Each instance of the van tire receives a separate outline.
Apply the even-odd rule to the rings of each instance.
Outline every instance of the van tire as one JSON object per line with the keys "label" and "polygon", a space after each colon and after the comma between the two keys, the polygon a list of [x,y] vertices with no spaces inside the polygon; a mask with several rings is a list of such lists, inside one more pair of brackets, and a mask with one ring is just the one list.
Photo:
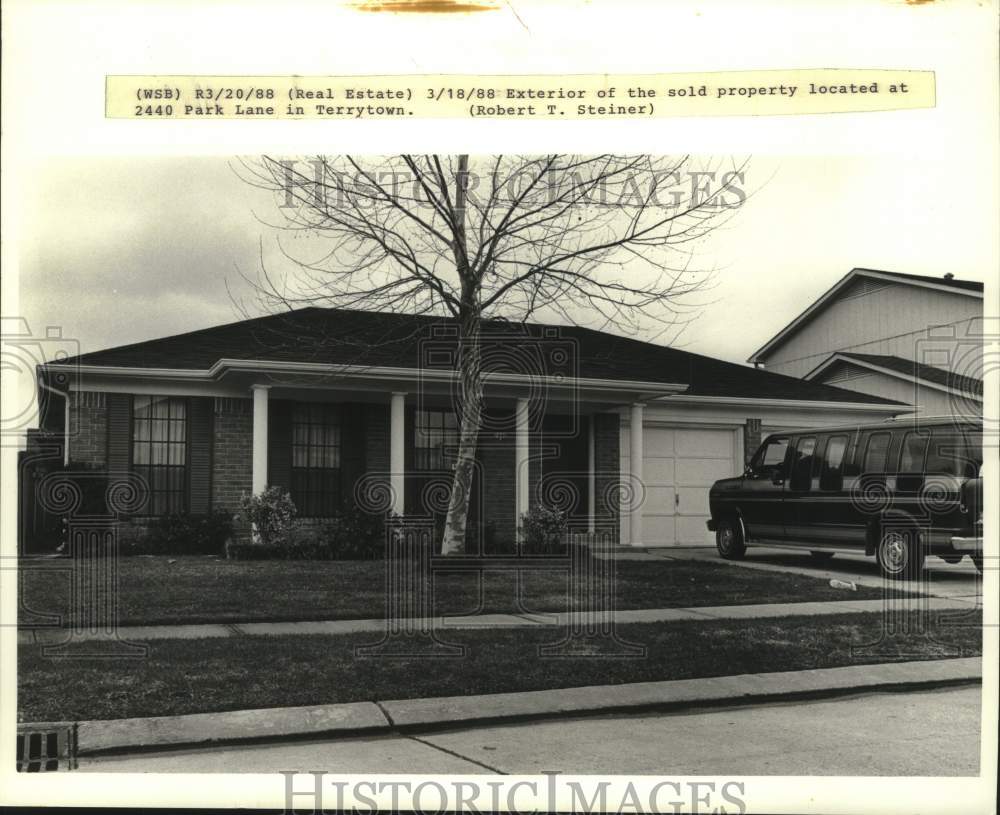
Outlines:
{"label": "van tire", "polygon": [[919,577],[923,568],[925,553],[919,542],[918,531],[894,527],[882,530],[876,550],[876,558],[883,577],[893,580],[904,580]]}
{"label": "van tire", "polygon": [[716,532],[716,545],[721,558],[729,560],[740,560],[745,556],[746,546],[741,525],[736,518],[727,518],[719,521]]}
{"label": "van tire", "polygon": [[811,550],[810,555],[813,560],[818,563],[824,563],[830,561],[835,556],[834,552],[823,551],[819,550]]}

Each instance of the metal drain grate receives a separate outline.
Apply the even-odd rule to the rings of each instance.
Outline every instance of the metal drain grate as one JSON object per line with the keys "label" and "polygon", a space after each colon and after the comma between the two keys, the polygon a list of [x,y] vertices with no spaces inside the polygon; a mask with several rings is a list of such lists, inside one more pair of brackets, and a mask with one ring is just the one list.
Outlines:
{"label": "metal drain grate", "polygon": [[76,769],[75,728],[70,724],[36,724],[28,726],[18,726],[16,757],[18,772],[47,772]]}

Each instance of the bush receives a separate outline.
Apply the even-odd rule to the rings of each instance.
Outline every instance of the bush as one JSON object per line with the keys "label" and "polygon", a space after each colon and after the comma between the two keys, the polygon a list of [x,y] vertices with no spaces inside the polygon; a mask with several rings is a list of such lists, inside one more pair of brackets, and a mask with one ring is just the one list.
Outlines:
{"label": "bush", "polygon": [[265,489],[262,493],[253,495],[243,492],[240,501],[240,510],[236,519],[252,524],[260,545],[280,545],[294,527],[297,510],[288,492],[282,491],[280,487],[273,486]]}
{"label": "bush", "polygon": [[568,517],[565,511],[549,508],[537,503],[521,516],[521,540],[519,547],[519,554],[560,554],[566,551],[565,535],[568,523]]}
{"label": "bush", "polygon": [[297,526],[287,532],[280,543],[230,542],[226,547],[226,557],[236,560],[332,560],[331,548],[322,528]]}
{"label": "bush", "polygon": [[373,560],[385,558],[387,525],[399,524],[398,516],[389,513],[368,513],[354,506],[345,509],[340,516],[332,520],[324,529],[331,551],[331,558],[339,560]]}
{"label": "bush", "polygon": [[119,529],[119,549],[122,554],[186,555],[223,554],[226,541],[233,535],[233,517],[229,512],[219,509],[207,515],[174,514],[150,520],[145,526],[122,525]]}

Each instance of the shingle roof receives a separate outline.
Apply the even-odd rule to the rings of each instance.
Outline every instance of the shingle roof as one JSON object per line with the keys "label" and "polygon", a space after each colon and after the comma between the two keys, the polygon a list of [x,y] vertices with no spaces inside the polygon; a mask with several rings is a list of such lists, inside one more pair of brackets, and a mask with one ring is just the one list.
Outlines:
{"label": "shingle roof", "polygon": [[[66,363],[133,368],[208,370],[220,359],[310,362],[409,368],[453,368],[453,361],[436,363],[421,341],[443,333],[434,340],[438,348],[454,347],[454,321],[446,318],[312,307],[80,355]],[[787,376],[684,351],[585,328],[486,321],[483,331],[484,341],[502,352],[489,354],[486,366],[518,374],[519,359],[535,358],[522,352],[537,348],[539,343],[570,342],[576,362],[574,376],[594,379],[688,384],[687,395],[881,404],[890,405],[898,402]]]}
{"label": "shingle roof", "polygon": [[896,356],[863,354],[848,352],[838,352],[839,356],[861,362],[879,366],[921,380],[962,392],[983,395],[983,383],[981,379],[958,374],[942,369]]}
{"label": "shingle roof", "polygon": [[949,278],[945,276],[936,277],[870,269],[856,269],[855,271],[865,272],[866,271],[906,280],[941,285],[967,291],[984,291],[984,285],[981,281],[960,280],[953,277]]}

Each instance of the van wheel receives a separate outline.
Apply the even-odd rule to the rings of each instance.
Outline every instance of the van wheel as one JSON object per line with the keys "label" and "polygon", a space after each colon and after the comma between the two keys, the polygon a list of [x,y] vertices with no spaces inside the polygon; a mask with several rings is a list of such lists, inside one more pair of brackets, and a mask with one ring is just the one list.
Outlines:
{"label": "van wheel", "polygon": [[978,554],[970,554],[969,556],[976,568],[981,575],[983,572],[983,557],[982,552]]}
{"label": "van wheel", "polygon": [[820,563],[824,563],[829,561],[834,557],[835,553],[826,551],[812,550],[814,551],[810,551],[810,555],[813,560]]}
{"label": "van wheel", "polygon": [[962,559],[963,555],[959,554],[960,555],[940,555],[941,559],[945,562],[953,565],[959,563]]}
{"label": "van wheel", "polygon": [[923,566],[925,553],[919,544],[916,532],[903,529],[890,529],[883,532],[876,551],[877,560],[883,576],[889,579],[910,579],[919,576]]}
{"label": "van wheel", "polygon": [[719,522],[716,532],[716,543],[719,554],[722,558],[730,560],[739,560],[743,558],[746,550],[746,545],[743,537],[741,525],[732,519],[724,519]]}

